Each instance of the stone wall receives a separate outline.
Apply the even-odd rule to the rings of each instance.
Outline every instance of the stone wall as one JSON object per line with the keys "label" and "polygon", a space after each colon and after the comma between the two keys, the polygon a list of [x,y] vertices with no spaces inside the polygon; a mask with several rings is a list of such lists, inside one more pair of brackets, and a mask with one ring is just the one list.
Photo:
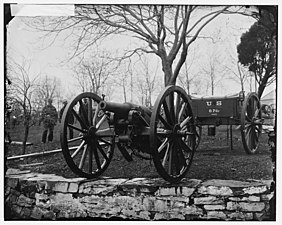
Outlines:
{"label": "stone wall", "polygon": [[244,182],[232,180],[210,180],[204,181],[193,179],[187,179],[176,185],[169,184],[160,178],[151,179],[147,178],[124,179],[102,178],[90,181],[82,178],[68,179],[58,176],[50,174],[44,174],[32,173],[28,171],[21,171],[13,169],[9,169],[6,176],[5,183],[5,219],[33,219],[37,220],[78,219],[117,218],[143,220],[171,220],[175,219],[186,220],[268,220],[269,212],[269,202],[273,195],[270,191],[270,181],[257,181],[253,180]]}

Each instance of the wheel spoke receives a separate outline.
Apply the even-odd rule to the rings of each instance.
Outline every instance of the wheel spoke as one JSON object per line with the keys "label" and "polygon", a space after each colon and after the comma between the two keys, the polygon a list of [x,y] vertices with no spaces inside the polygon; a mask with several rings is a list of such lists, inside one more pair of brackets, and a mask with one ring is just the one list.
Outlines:
{"label": "wheel spoke", "polygon": [[182,149],[186,152],[190,154],[192,151],[192,150],[182,139],[178,139],[178,142],[181,148]]}
{"label": "wheel spoke", "polygon": [[247,108],[246,111],[249,118],[252,118],[253,116],[253,112],[252,107],[253,103],[252,102],[252,98],[250,98],[248,102]]}
{"label": "wheel spoke", "polygon": [[255,127],[253,127],[251,132],[253,143],[253,149],[255,149],[257,145],[258,141],[258,137],[255,131]]}
{"label": "wheel spoke", "polygon": [[257,134],[255,130],[257,129],[255,127],[253,133],[255,140],[255,145],[257,145],[259,138],[258,140],[259,137],[258,132]]}
{"label": "wheel spoke", "polygon": [[247,132],[248,142],[247,143],[249,148],[251,149],[252,138],[251,133],[251,128],[249,128]]}
{"label": "wheel spoke", "polygon": [[256,115],[258,107],[258,103],[257,99],[254,99],[253,104],[254,104],[253,107],[253,114],[255,118],[256,116]]}
{"label": "wheel spoke", "polygon": [[73,124],[68,124],[67,126],[82,133],[86,132],[85,131],[79,128],[72,125]]}
{"label": "wheel spoke", "polygon": [[253,101],[255,102],[254,107],[254,117],[257,117],[259,113],[260,109],[259,108],[259,104],[257,100]]}
{"label": "wheel spoke", "polygon": [[165,155],[162,162],[162,166],[165,167],[165,164],[168,158],[168,157],[170,150],[170,144],[169,141],[166,149]]}
{"label": "wheel spoke", "polygon": [[89,123],[87,119],[87,113],[85,108],[85,104],[81,101],[83,100],[81,99],[77,102],[79,102],[79,113],[82,118],[81,120],[84,122],[85,121],[89,127]]}
{"label": "wheel spoke", "polygon": [[252,120],[247,114],[247,112],[245,116],[246,121],[251,122]]}
{"label": "wheel spoke", "polygon": [[195,133],[197,138],[200,138],[200,129],[202,129],[198,127],[199,131],[198,133],[197,128]]}
{"label": "wheel spoke", "polygon": [[[103,116],[100,121],[96,124],[96,129],[99,129],[102,123],[107,119],[107,115],[103,115]],[[97,106],[97,108],[98,108],[98,107]],[[97,109],[96,108],[96,110],[97,110]],[[96,112],[96,111],[95,110],[95,112]]]}
{"label": "wheel spoke", "polygon": [[180,128],[182,129],[192,118],[193,117],[187,116],[180,124]]}
{"label": "wheel spoke", "polygon": [[80,162],[79,167],[79,169],[83,169],[82,168],[85,162],[88,145],[86,146],[85,144],[84,148]]}
{"label": "wheel spoke", "polygon": [[249,145],[249,135],[248,137],[245,133],[245,140],[248,147]]}
{"label": "wheel spoke", "polygon": [[159,154],[160,153],[168,143],[168,138],[167,137],[159,147],[158,150]]}
{"label": "wheel spoke", "polygon": [[94,114],[93,121],[93,125],[97,126],[96,125],[97,119],[99,111],[99,108],[97,104],[97,106]]}
{"label": "wheel spoke", "polygon": [[249,138],[248,133],[249,129],[245,129],[244,131],[244,135],[247,145],[250,145],[248,144],[249,142]]}
{"label": "wheel spoke", "polygon": [[68,140],[67,143],[75,142],[76,141],[84,139],[83,138],[83,136],[78,136],[80,137],[73,138]]}
{"label": "wheel spoke", "polygon": [[169,109],[172,121],[173,121],[173,124],[177,123],[176,122],[175,112],[174,99],[174,92],[172,92],[168,97],[169,105]]}
{"label": "wheel spoke", "polygon": [[90,126],[88,124],[84,124],[86,123],[82,120],[84,119],[81,119],[81,118],[76,112],[73,108],[72,111],[73,115],[74,115],[81,125],[82,128],[87,128]]}
{"label": "wheel spoke", "polygon": [[180,123],[182,117],[186,106],[186,104],[183,100],[182,98],[181,101],[180,101],[178,109],[179,109],[177,117],[177,123]]}
{"label": "wheel spoke", "polygon": [[255,144],[254,135],[253,134],[253,130],[251,127],[250,132],[250,144],[251,150],[254,148]]}
{"label": "wheel spoke", "polygon": [[250,103],[251,108],[250,109],[252,117],[254,116],[255,103],[255,99],[253,98],[251,98],[251,105]]}
{"label": "wheel spoke", "polygon": [[179,155],[179,158],[181,162],[182,167],[186,167],[187,166],[186,159],[180,147],[179,149],[179,153],[178,151]]}
{"label": "wheel spoke", "polygon": [[246,133],[245,134],[247,145],[250,146],[251,140],[250,131],[251,133],[251,127],[247,127],[249,128],[246,128]]}
{"label": "wheel spoke", "polygon": [[246,119],[247,117],[248,121],[251,121],[252,116],[250,111],[250,107],[248,106],[247,105],[246,114]]}
{"label": "wheel spoke", "polygon": [[89,148],[88,149],[88,172],[91,173],[92,173],[93,161],[93,143],[91,143],[93,140],[91,140]]}
{"label": "wheel spoke", "polygon": [[158,117],[159,119],[167,129],[172,129],[172,126],[166,121],[165,120],[159,113]]}
{"label": "wheel spoke", "polygon": [[73,158],[77,155],[80,150],[81,150],[85,143],[84,139],[77,149],[71,156]]}
{"label": "wheel spoke", "polygon": [[174,145],[173,154],[173,161],[172,159],[175,169],[176,174],[177,176],[180,172],[180,164],[178,152],[178,146],[176,145]]}
{"label": "wheel spoke", "polygon": [[252,131],[252,126],[251,125],[247,127],[245,127],[245,135],[247,146],[251,147],[252,143],[252,136],[251,129]]}
{"label": "wheel spoke", "polygon": [[257,126],[255,126],[255,130],[259,133],[261,133],[261,131],[259,127]]}
{"label": "wheel spoke", "polygon": [[102,148],[99,143],[97,143],[97,147],[103,156],[106,160],[109,160],[108,157]]}
{"label": "wheel spoke", "polygon": [[112,146],[112,143],[100,137],[98,137],[98,140],[110,146],[111,144]]}
{"label": "wheel spoke", "polygon": [[248,115],[251,116],[252,116],[252,98],[250,98],[248,104]]}
{"label": "wheel spoke", "polygon": [[259,119],[261,118],[261,111],[257,108],[255,112],[255,117]]}
{"label": "wheel spoke", "polygon": [[169,111],[168,106],[166,101],[164,99],[163,104],[163,106],[165,114],[167,121],[170,125],[173,125],[173,123],[174,125],[173,120]]}
{"label": "wheel spoke", "polygon": [[178,124],[180,122],[183,115],[184,111],[186,107],[187,102],[186,104],[184,101],[182,101],[179,113],[178,120]]}
{"label": "wheel spoke", "polygon": [[175,117],[176,121],[174,122],[178,123],[179,120],[178,120],[180,108],[180,100],[183,100],[181,99],[180,98],[180,94],[176,93],[177,97],[176,95],[175,110]]}
{"label": "wheel spoke", "polygon": [[252,125],[251,123],[246,123],[245,126],[245,130],[249,129]]}
{"label": "wheel spoke", "polygon": [[251,125],[250,123],[247,127],[246,125],[244,131],[246,135],[250,132],[251,126]]}
{"label": "wheel spoke", "polygon": [[97,149],[97,141],[95,140],[93,140],[93,144],[92,148],[93,150],[96,163],[99,170],[101,170],[101,166],[99,156]]}
{"label": "wheel spoke", "polygon": [[88,98],[88,102],[87,106],[89,107],[87,107],[88,113],[88,122],[90,125],[91,127],[93,125],[92,116],[92,99],[90,98]]}

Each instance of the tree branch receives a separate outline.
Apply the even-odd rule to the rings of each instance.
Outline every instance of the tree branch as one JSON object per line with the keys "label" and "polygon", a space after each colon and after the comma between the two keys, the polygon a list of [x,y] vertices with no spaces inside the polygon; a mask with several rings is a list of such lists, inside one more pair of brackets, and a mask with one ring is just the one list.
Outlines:
{"label": "tree branch", "polygon": [[[193,37],[188,43],[188,46],[193,42],[195,41],[199,34],[205,26],[209,23],[215,18],[231,6],[227,6],[223,8],[223,9],[216,12],[210,13],[210,15],[215,14],[214,16],[213,16],[202,25],[197,31]],[[191,31],[193,27],[187,32],[187,34]]]}

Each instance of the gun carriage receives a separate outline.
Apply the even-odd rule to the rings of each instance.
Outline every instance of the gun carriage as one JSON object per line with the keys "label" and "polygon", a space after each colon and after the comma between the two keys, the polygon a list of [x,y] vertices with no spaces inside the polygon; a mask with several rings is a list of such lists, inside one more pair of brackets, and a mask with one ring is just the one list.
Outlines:
{"label": "gun carriage", "polygon": [[[129,150],[140,153],[142,157],[152,158],[157,171],[164,179],[172,183],[180,181],[186,174],[191,164],[195,150],[195,140],[196,134],[192,109],[190,99],[182,88],[175,86],[167,86],[159,95],[152,110],[148,108],[129,103],[122,103],[105,102],[102,98],[95,94],[89,92],[80,94],[69,102],[64,111],[62,118],[61,132],[60,137],[63,154],[67,163],[73,172],[80,176],[88,178],[95,178],[99,176],[106,170],[110,163],[113,156],[116,145],[127,161],[132,160],[131,155]],[[76,122],[72,124],[68,122],[71,115],[76,118]],[[74,129],[74,136],[69,138],[69,128]]]}
{"label": "gun carriage", "polygon": [[[69,102],[63,113],[60,137],[62,150],[65,160],[72,171],[80,176],[88,178],[97,178],[107,169],[113,157],[115,144],[127,161],[132,161],[132,152],[146,159],[152,159],[159,175],[171,183],[179,182],[186,175],[192,162],[195,151],[201,137],[201,126],[206,125],[236,124],[241,126],[242,140],[247,154],[256,152],[259,135],[261,131],[261,116],[259,100],[254,93],[250,93],[246,98],[241,94],[237,97],[216,99],[212,98],[207,99],[190,97],[181,87],[171,85],[165,88],[159,95],[152,110],[146,107],[128,103],[122,103],[107,102],[96,94],[89,92],[81,93]],[[76,118],[74,123],[69,123],[71,115]],[[73,128],[73,135],[68,131]]]}

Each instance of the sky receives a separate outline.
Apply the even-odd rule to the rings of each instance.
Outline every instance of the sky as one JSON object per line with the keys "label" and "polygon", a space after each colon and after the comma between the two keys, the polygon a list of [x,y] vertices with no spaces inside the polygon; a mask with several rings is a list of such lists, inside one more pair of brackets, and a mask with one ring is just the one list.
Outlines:
{"label": "sky", "polygon": [[[46,47],[46,38],[43,42],[41,38],[43,33],[31,31],[22,21],[31,19],[37,9],[21,8],[17,13],[18,16],[13,19],[8,28],[8,55],[14,59],[20,61],[23,56],[31,61],[30,76],[34,76],[39,73],[52,77],[56,77],[62,81],[65,97],[72,95],[76,95],[75,80],[73,76],[74,71],[70,69],[70,65],[66,63],[62,65],[62,62],[69,57],[69,52],[66,46],[70,43],[65,43],[64,37],[58,37],[54,43],[50,46]],[[190,67],[189,73],[192,76],[203,76],[202,72],[202,68],[206,66],[210,60],[212,52],[216,51],[219,60],[224,61],[232,68],[236,65],[232,65],[230,57],[237,58],[236,47],[240,42],[240,38],[242,33],[246,32],[255,21],[253,18],[237,15],[221,15],[203,29],[202,36],[213,36],[216,43],[212,43],[209,39],[199,39],[192,44],[188,54],[187,63]],[[215,90],[215,94],[220,96],[237,93],[241,90],[239,83],[226,78],[228,74],[224,74],[225,78],[218,77],[219,83]],[[121,50],[129,45],[136,44],[135,40],[124,36],[116,36],[104,43],[104,47],[108,48],[111,52],[115,49]],[[161,69],[160,63],[158,58],[149,56],[149,59],[152,69],[157,67],[159,79],[161,83],[163,79],[163,73]],[[115,96],[112,97],[113,101],[122,101],[122,93],[120,87],[115,87]],[[195,94],[204,95],[209,95],[209,91],[203,89]],[[265,90],[266,95],[273,87],[273,86]],[[250,85],[246,84],[246,90],[248,91]],[[56,14],[57,12],[52,9],[51,11]],[[45,16],[46,9],[42,12]],[[30,17],[21,17],[28,15]],[[67,41],[71,43],[69,38]],[[202,82],[206,82],[203,78]]]}

